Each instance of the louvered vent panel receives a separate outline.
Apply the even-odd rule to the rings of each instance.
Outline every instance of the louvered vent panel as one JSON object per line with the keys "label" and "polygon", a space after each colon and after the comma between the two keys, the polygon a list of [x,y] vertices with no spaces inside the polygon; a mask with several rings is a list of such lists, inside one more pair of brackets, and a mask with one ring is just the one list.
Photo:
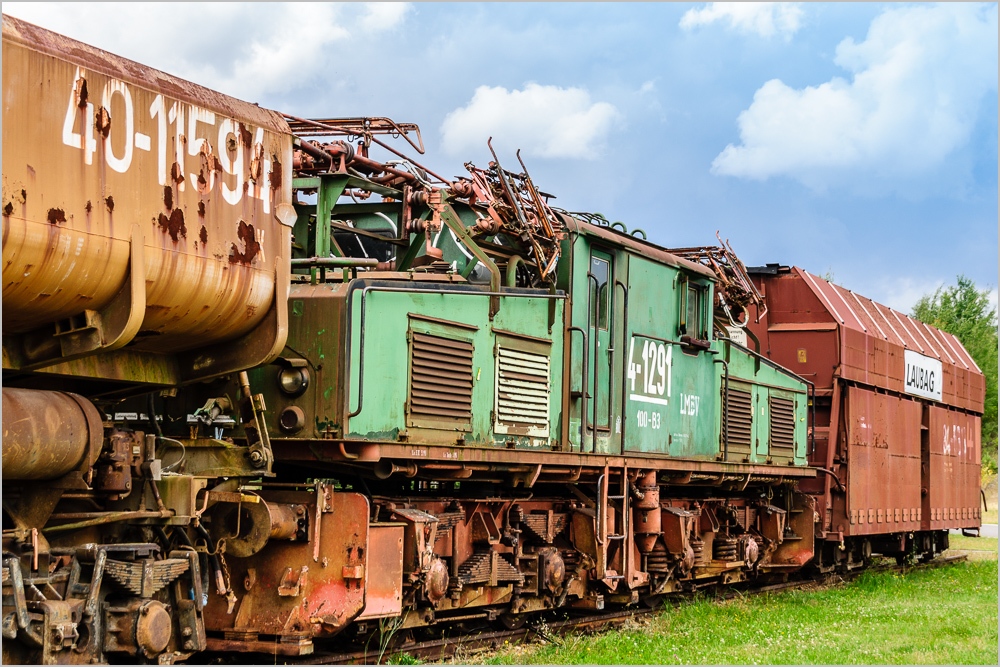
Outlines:
{"label": "louvered vent panel", "polygon": [[753,413],[751,392],[730,388],[727,393],[726,432],[730,451],[745,451],[749,453],[752,443],[752,427]]}
{"label": "louvered vent panel", "polygon": [[771,451],[787,455],[792,455],[794,451],[794,437],[795,425],[794,402],[790,399],[770,397],[770,443]]}
{"label": "louvered vent panel", "polygon": [[501,432],[523,432],[529,435],[547,436],[549,431],[550,371],[548,356],[500,346],[498,350],[497,371],[497,426],[508,427],[495,429]]}
{"label": "louvered vent panel", "polygon": [[467,424],[471,419],[473,378],[472,367],[473,346],[471,342],[446,338],[412,331],[411,382],[409,404],[409,417],[439,421],[452,420]]}

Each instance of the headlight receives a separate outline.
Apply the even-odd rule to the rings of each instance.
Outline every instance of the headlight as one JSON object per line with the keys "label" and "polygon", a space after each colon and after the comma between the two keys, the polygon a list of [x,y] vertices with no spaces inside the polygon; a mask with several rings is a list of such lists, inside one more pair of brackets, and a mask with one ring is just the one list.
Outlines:
{"label": "headlight", "polygon": [[283,369],[279,372],[278,379],[279,387],[285,393],[291,396],[299,396],[305,391],[309,383],[309,372],[307,368],[301,367],[288,367]]}
{"label": "headlight", "polygon": [[303,410],[297,406],[291,406],[286,408],[280,413],[278,421],[281,429],[287,433],[292,434],[296,433],[304,427],[305,423],[305,416]]}

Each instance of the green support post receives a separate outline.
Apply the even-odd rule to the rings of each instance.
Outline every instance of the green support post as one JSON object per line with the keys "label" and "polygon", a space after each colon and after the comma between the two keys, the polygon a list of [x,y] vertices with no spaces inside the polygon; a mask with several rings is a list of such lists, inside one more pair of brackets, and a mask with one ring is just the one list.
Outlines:
{"label": "green support post", "polygon": [[[314,232],[316,257],[326,257],[331,256],[331,252],[336,256],[344,256],[337,243],[333,242],[330,223],[331,217],[334,207],[348,185],[349,176],[341,174],[325,174],[320,176],[320,185],[317,196],[316,213],[316,221]],[[315,282],[320,268],[314,266],[311,270],[313,283]]]}
{"label": "green support post", "polygon": [[[453,231],[460,242],[464,244],[477,260],[490,270],[490,292],[499,293],[502,283],[502,278],[499,270],[482,248],[474,241],[466,229],[460,217],[448,201],[445,201],[441,216],[441,220]],[[490,296],[490,319],[492,319],[499,310],[499,296]]]}

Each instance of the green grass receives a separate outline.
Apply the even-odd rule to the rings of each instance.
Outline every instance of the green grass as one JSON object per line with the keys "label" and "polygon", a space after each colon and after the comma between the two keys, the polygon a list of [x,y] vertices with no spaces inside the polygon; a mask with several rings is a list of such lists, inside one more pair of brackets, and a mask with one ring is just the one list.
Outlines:
{"label": "green grass", "polygon": [[993,456],[993,460],[992,471],[988,470],[985,464],[985,455],[984,458],[984,466],[981,478],[981,487],[984,493],[986,501],[986,508],[983,512],[982,517],[982,523],[998,523],[998,496],[995,451],[994,449]]}
{"label": "green grass", "polygon": [[701,599],[669,610],[645,622],[595,636],[563,637],[562,645],[535,643],[507,648],[488,656],[473,657],[488,664],[997,664],[998,620],[997,560],[985,560],[905,574],[867,573],[851,583],[822,590],[785,592],[727,601]]}
{"label": "green grass", "polygon": [[956,551],[980,551],[991,552],[996,554],[998,550],[998,539],[987,537],[966,537],[961,535],[951,534],[949,537],[949,552]]}

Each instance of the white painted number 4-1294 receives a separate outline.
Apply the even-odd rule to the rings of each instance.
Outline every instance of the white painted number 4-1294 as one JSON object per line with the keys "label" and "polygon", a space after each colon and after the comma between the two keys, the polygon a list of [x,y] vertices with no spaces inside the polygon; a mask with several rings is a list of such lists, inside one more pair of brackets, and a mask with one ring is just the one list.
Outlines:
{"label": "white painted number 4-1294", "polygon": [[630,385],[630,400],[638,402],[660,405],[667,405],[670,394],[671,377],[672,347],[661,342],[643,338],[641,352],[636,360],[636,337],[630,340],[628,374]]}

